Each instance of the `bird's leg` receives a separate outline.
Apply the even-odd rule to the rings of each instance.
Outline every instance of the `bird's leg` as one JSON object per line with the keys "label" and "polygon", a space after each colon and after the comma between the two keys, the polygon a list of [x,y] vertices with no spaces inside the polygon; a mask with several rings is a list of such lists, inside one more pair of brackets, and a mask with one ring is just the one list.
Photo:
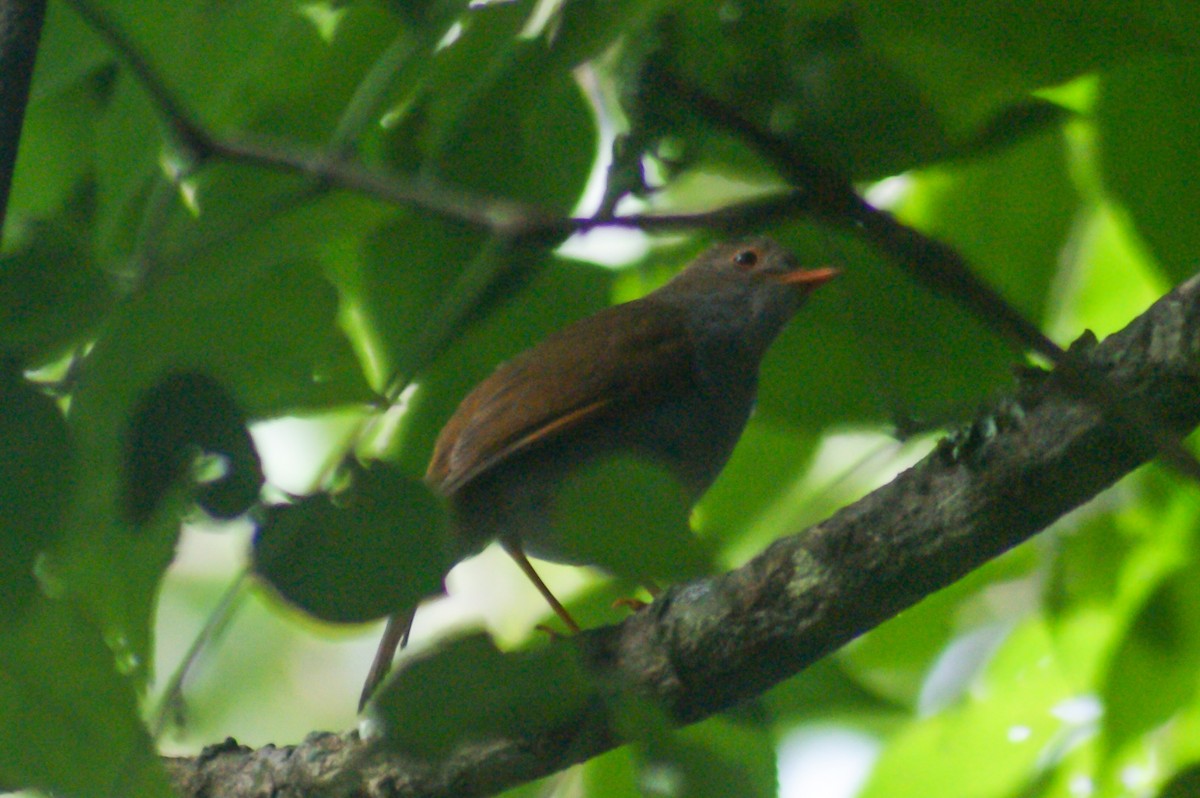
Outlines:
{"label": "bird's leg", "polygon": [[577,633],[582,630],[565,608],[550,591],[531,564],[518,543],[511,542],[501,538],[500,542],[505,551],[511,556],[526,576],[535,586],[552,609],[571,631]]}
{"label": "bird's leg", "polygon": [[415,606],[406,612],[389,616],[386,627],[370,669],[366,678],[359,702],[358,708],[360,712],[390,671],[396,650],[407,645],[416,610]]}

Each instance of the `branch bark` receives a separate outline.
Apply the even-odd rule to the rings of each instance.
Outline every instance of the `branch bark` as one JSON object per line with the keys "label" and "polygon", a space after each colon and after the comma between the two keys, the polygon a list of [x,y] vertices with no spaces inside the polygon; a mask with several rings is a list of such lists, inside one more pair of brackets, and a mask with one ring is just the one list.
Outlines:
{"label": "branch bark", "polygon": [[[1109,413],[1077,398],[1056,375],[1028,374],[1015,393],[886,486],[805,531],[776,542],[746,566],[726,574],[669,589],[650,606],[615,626],[588,631],[572,639],[602,684],[620,684],[657,702],[680,724],[692,723],[762,692],[1031,536],[1090,499],[1154,455],[1144,444],[1130,441]],[[420,763],[378,751],[355,734],[314,734],[297,746],[251,750],[230,741],[195,758],[169,759],[167,765],[182,796],[473,796],[490,794],[586,760],[621,743],[603,719],[582,714],[561,728],[463,747],[446,761]],[[1158,413],[1180,435],[1200,424],[1200,279],[1199,275],[1176,288],[1120,332],[1097,344],[1089,334],[1075,344],[1075,353],[1115,386],[1124,405]]]}

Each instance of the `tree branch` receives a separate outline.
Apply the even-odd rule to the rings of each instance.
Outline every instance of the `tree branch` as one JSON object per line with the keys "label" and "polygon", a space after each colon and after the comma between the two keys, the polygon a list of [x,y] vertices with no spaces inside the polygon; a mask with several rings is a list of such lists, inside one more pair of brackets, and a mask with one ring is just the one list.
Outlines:
{"label": "tree branch", "polygon": [[[680,724],[697,721],[759,694],[1031,536],[1090,499],[1155,454],[1122,434],[1112,415],[1077,397],[1058,374],[1027,375],[1015,394],[884,487],[808,530],[778,541],[744,567],[726,574],[671,588],[647,608],[618,625],[589,631],[571,639],[602,684],[617,684],[656,701]],[[298,746],[250,750],[229,742],[196,758],[167,760],[182,795],[476,796],[489,794],[587,760],[621,743],[601,717],[583,714],[554,731],[496,739],[485,745],[464,746],[445,762],[418,762],[379,752],[353,734],[314,734]],[[1178,287],[1120,332],[1098,345],[1086,334],[1072,352],[1120,391],[1122,404],[1158,413],[1180,435],[1200,423],[1200,279],[1199,275]]]}
{"label": "tree branch", "polygon": [[[1025,317],[1000,294],[972,271],[964,257],[951,247],[904,224],[885,211],[875,208],[859,195],[848,178],[825,165],[798,142],[784,140],[744,118],[739,110],[666,70],[656,68],[653,79],[665,85],[685,104],[713,124],[738,136],[772,164],[805,200],[796,207],[819,220],[855,232],[904,272],[936,294],[945,296],[968,310],[1005,339],[1044,356],[1058,368],[1080,396],[1090,397],[1110,413],[1117,407],[1117,394]],[[1200,483],[1200,460],[1174,443],[1155,415],[1135,405],[1119,411],[1127,431],[1158,451],[1158,456],[1178,471]]]}
{"label": "tree branch", "polygon": [[[810,216],[856,232],[921,283],[961,304],[1007,339],[1048,357],[1081,396],[1089,396],[1111,414],[1118,407],[1117,395],[974,274],[957,251],[905,225],[863,200],[846,177],[825,166],[795,142],[785,141],[745,120],[736,108],[708,94],[667,70],[656,69],[648,79],[663,83],[699,115],[745,140],[796,187],[790,192],[705,213],[572,219],[530,204],[475,194],[428,177],[420,179],[383,173],[335,153],[311,153],[275,143],[266,144],[216,135],[198,123],[176,98],[120,27],[88,0],[68,0],[79,14],[118,51],[161,111],[176,144],[199,166],[213,157],[308,176],[327,186],[354,191],[397,205],[411,207],[483,227],[502,239],[537,238],[556,240],[600,226],[632,227],[647,230],[716,228],[727,230],[762,224],[774,219]],[[1141,407],[1126,407],[1118,413],[1130,435],[1139,437],[1172,467],[1200,483],[1200,460],[1171,441],[1158,418]]]}

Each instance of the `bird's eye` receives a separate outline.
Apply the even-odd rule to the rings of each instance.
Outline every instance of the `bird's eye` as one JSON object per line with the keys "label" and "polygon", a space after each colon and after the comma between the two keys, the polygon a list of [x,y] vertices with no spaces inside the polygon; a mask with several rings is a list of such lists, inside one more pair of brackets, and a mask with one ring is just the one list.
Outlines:
{"label": "bird's eye", "polygon": [[747,249],[739,252],[733,257],[733,263],[743,269],[748,270],[757,264],[759,257],[758,251],[751,249]]}

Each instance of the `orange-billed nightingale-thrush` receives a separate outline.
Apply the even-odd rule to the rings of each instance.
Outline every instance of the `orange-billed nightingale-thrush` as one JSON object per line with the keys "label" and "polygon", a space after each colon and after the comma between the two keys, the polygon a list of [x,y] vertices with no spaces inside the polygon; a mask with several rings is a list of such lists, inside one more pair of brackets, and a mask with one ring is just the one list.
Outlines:
{"label": "orange-billed nightingale-thrush", "polygon": [[[496,538],[571,630],[579,627],[538,576],[524,555],[570,563],[549,522],[554,495],[564,479],[580,466],[605,455],[627,453],[659,463],[678,479],[692,501],[699,499],[723,468],[752,411],[761,357],[811,292],[836,274],[835,268],[803,269],[793,255],[768,238],[713,245],[665,285],[642,298],[608,308],[564,328],[499,367],[464,399],[438,436],[426,476],[427,485],[448,500],[458,551],[471,553]],[[413,612],[391,617],[365,685],[360,706],[368,700],[389,669],[397,647],[406,640]]]}

